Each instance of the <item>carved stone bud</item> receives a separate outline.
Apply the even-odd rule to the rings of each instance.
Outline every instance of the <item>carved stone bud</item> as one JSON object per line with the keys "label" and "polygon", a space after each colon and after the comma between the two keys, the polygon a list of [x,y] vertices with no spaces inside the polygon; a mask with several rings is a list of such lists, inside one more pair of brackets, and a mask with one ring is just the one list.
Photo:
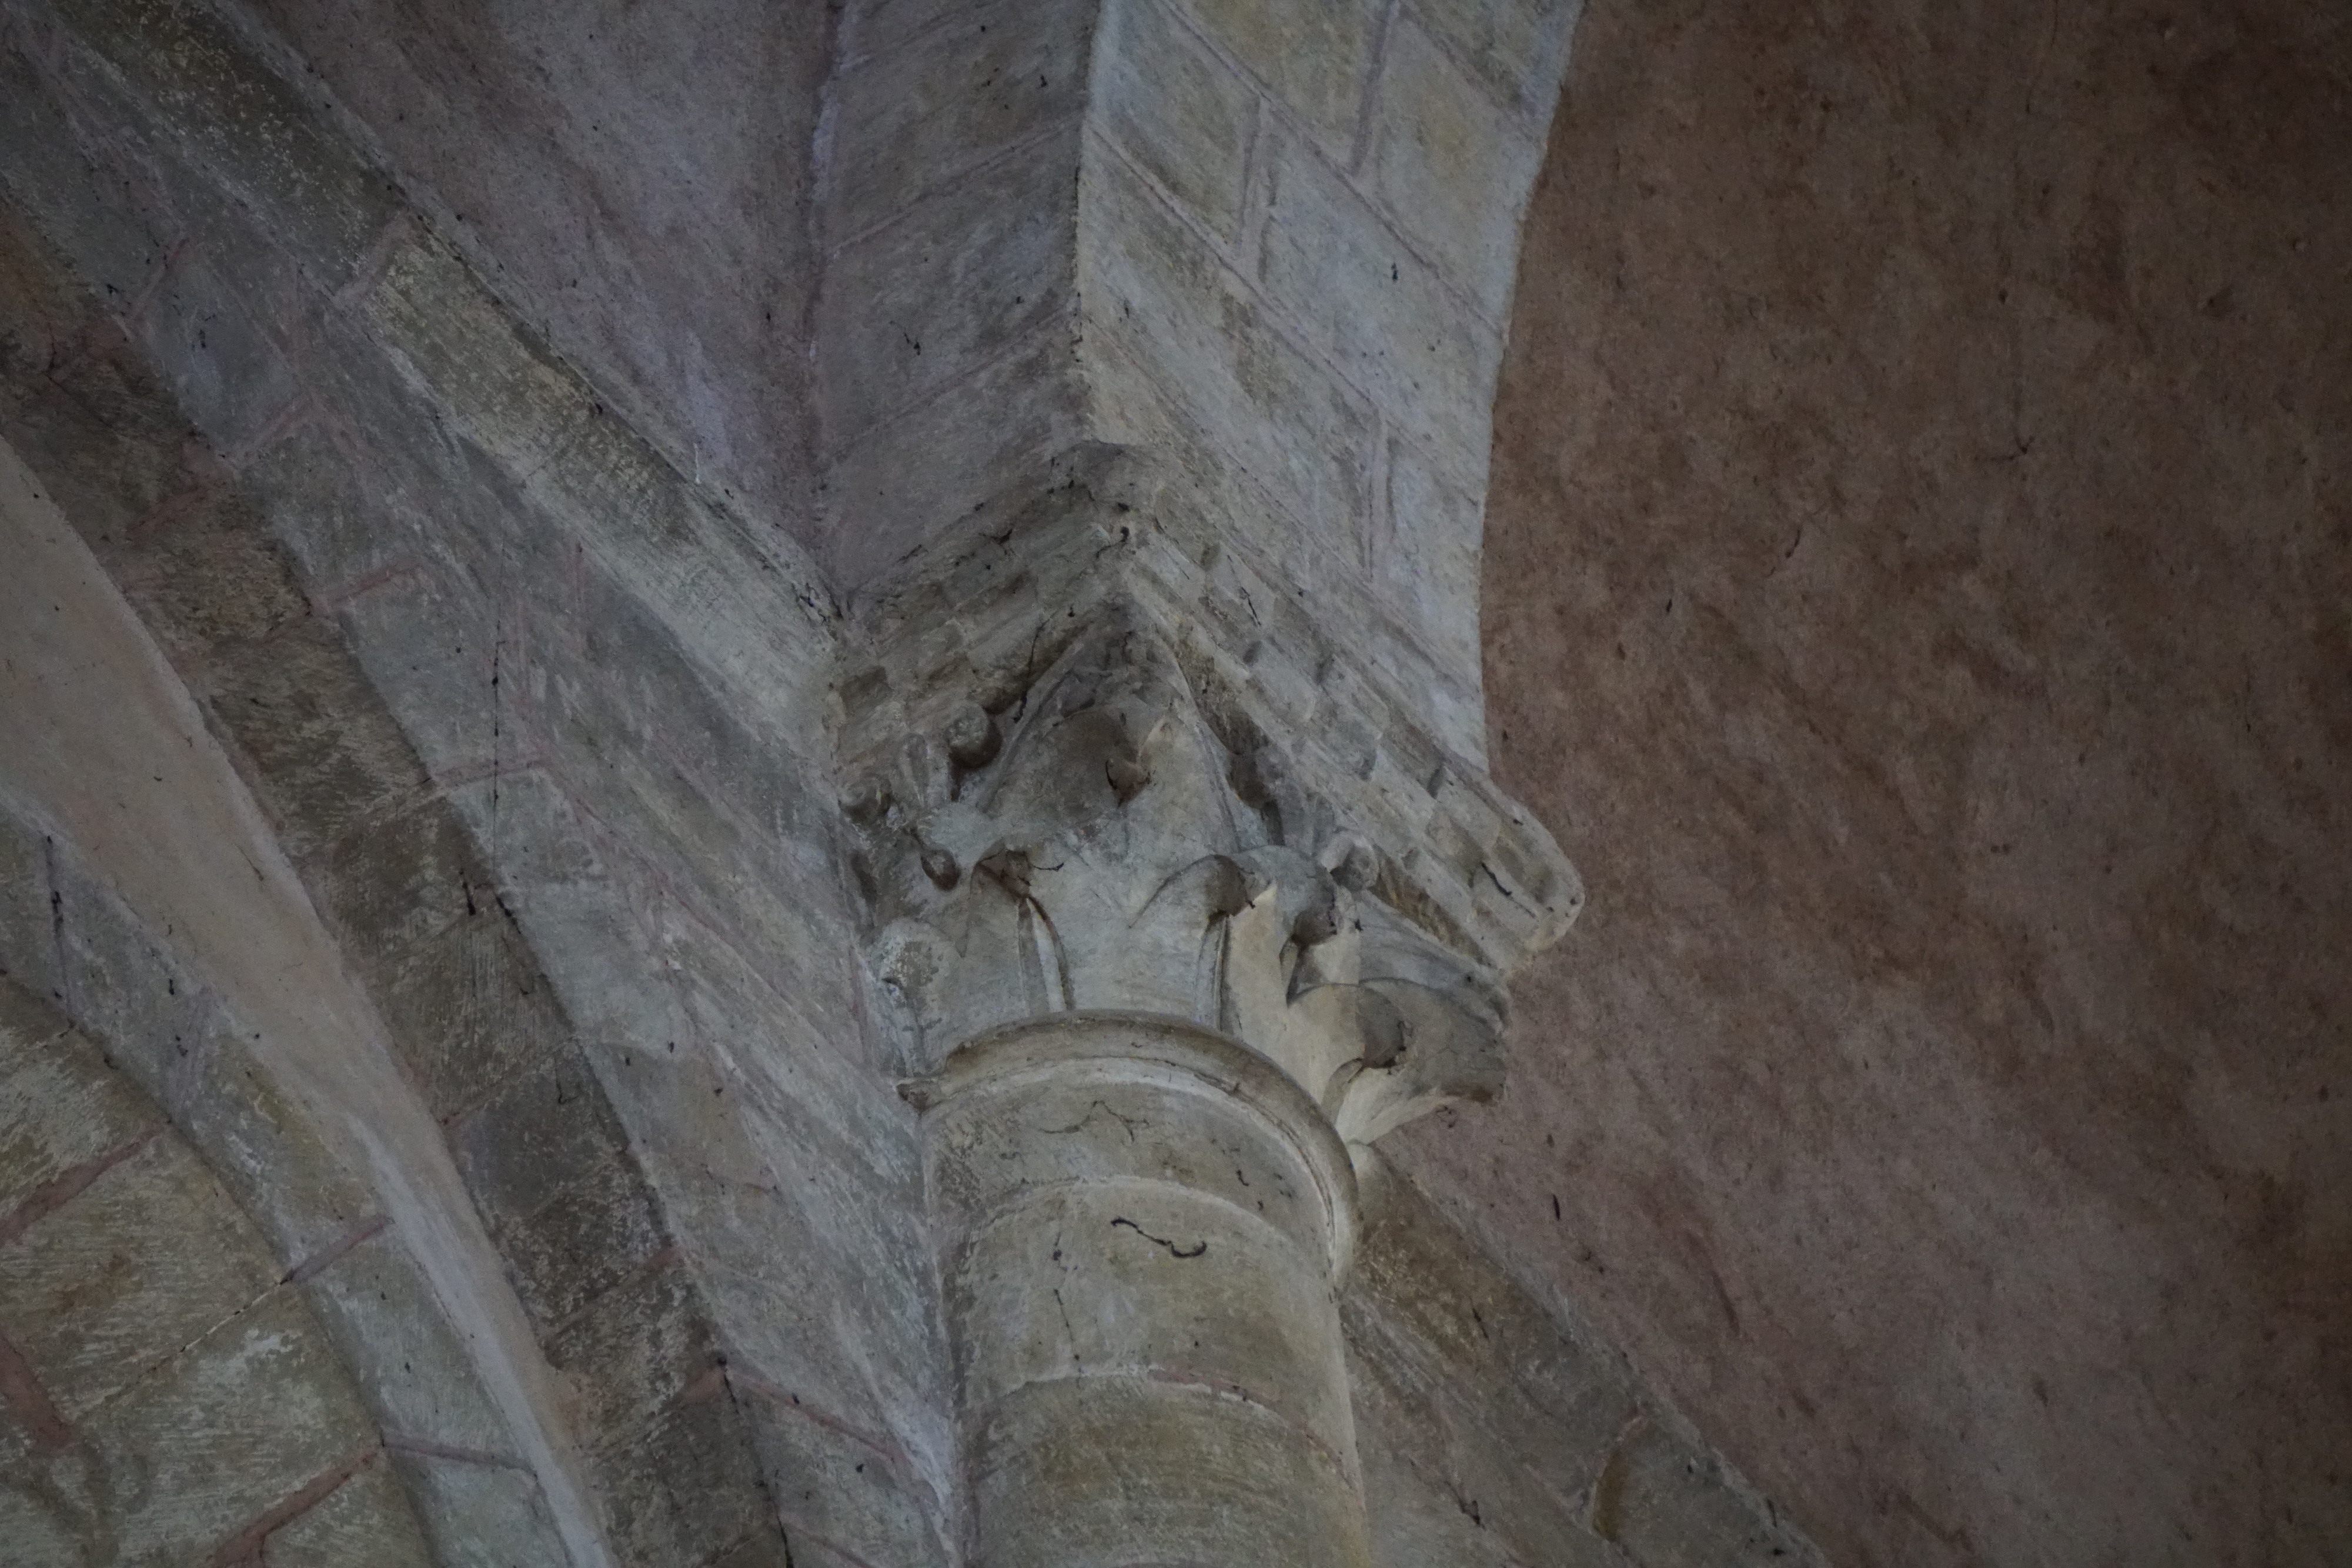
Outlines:
{"label": "carved stone bud", "polygon": [[975,701],[963,703],[949,720],[942,737],[949,757],[957,768],[969,771],[983,768],[995,759],[1001,749],[1002,737],[996,720]]}
{"label": "carved stone bud", "polygon": [[851,784],[841,799],[840,804],[845,814],[861,826],[872,827],[883,821],[890,803],[890,794],[887,785],[878,775],[869,773],[860,777]]}
{"label": "carved stone bud", "polygon": [[1150,782],[1150,772],[1139,762],[1131,758],[1113,757],[1106,762],[1106,776],[1117,800],[1122,805],[1129,803]]}
{"label": "carved stone bud", "polygon": [[1379,851],[1359,833],[1349,831],[1336,834],[1320,853],[1318,861],[1339,886],[1360,893],[1370,888],[1377,878],[1380,862]]}
{"label": "carved stone bud", "polygon": [[925,846],[920,852],[919,863],[927,878],[941,891],[951,891],[961,880],[961,870],[952,855],[938,847]]}
{"label": "carved stone bud", "polygon": [[1015,899],[1026,899],[1031,894],[1033,872],[1032,859],[1024,849],[1001,847],[991,852],[977,862],[976,869],[989,876]]}

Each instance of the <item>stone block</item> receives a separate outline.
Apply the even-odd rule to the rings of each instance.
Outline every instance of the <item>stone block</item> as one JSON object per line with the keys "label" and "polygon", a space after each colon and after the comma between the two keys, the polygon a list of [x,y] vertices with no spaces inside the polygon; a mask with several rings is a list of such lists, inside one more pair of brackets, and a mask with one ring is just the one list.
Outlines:
{"label": "stone block", "polygon": [[261,1543],[260,1568],[436,1568],[407,1495],[381,1458],[362,1468],[317,1503],[269,1533]]}
{"label": "stone block", "polygon": [[355,459],[315,424],[293,430],[248,458],[240,476],[265,515],[269,533],[290,553],[304,590],[314,594],[333,594],[358,581],[392,571],[418,558],[421,535],[415,518],[367,494]]}
{"label": "stone block", "polygon": [[[79,58],[52,58],[37,67],[33,53],[12,43],[0,47],[0,143],[10,150],[5,182],[12,199],[37,222],[45,245],[54,245],[88,287],[109,299],[133,299],[164,263],[172,246],[157,204],[136,199],[131,182],[99,177],[66,95],[55,91],[48,70],[72,81],[70,99],[93,119],[122,127],[131,117],[119,87]],[[7,310],[18,311],[31,302],[25,294],[11,290]],[[136,143],[144,140],[125,128],[124,139]],[[88,308],[77,290],[72,302]]]}
{"label": "stone block", "polygon": [[1243,469],[1271,491],[1280,506],[1325,536],[1351,537],[1365,513],[1372,428],[1371,413],[1266,319],[1242,282],[1137,181],[1111,159],[1090,159],[1087,180],[1093,209],[1087,224],[1084,268],[1092,381],[1104,438],[1145,445],[1168,435],[1160,400],[1194,428],[1213,456]]}
{"label": "stone block", "polygon": [[[422,795],[429,784],[413,749],[335,631],[324,622],[305,618],[266,643],[215,652],[208,711],[250,759],[256,791],[266,800],[288,853],[309,873],[323,868],[331,875],[342,852],[330,847],[339,841],[362,845],[375,826]],[[390,904],[353,903],[350,915],[364,921],[369,936],[379,936],[395,910]],[[340,890],[357,896],[357,885]]]}
{"label": "stone block", "polygon": [[53,871],[53,909],[64,972],[63,988],[78,1028],[152,1100],[167,1100],[169,1073],[184,1055],[224,1024],[216,1001],[183,970],[173,956],[131,916],[117,897],[61,845]]}
{"label": "stone block", "polygon": [[929,1500],[915,1489],[895,1457],[826,1419],[810,1406],[755,1398],[744,1406],[770,1494],[790,1537],[814,1537],[875,1568],[928,1568],[950,1556],[928,1512]]}
{"label": "stone block", "polygon": [[80,1194],[33,1219],[5,1249],[6,1267],[0,1270],[0,1322],[69,1421],[113,1395],[258,1297],[274,1283],[279,1271],[215,1181],[177,1138],[165,1134],[110,1151],[114,1158]]}
{"label": "stone block", "polygon": [[68,1507],[61,1507],[56,1494],[21,1483],[13,1465],[10,1473],[0,1474],[0,1542],[7,1542],[12,1568],[84,1568],[89,1560],[83,1531]]}
{"label": "stone block", "polygon": [[221,452],[241,451],[291,403],[300,388],[279,344],[286,321],[258,315],[257,304],[224,283],[224,268],[264,267],[273,258],[257,244],[237,248],[261,253],[213,256],[200,250],[182,257],[131,326],[134,340],[167,383],[177,409]]}
{"label": "stone block", "polygon": [[1376,106],[1365,174],[1391,218],[1490,321],[1501,323],[1507,316],[1517,256],[1520,216],[1542,155],[1542,142],[1523,120],[1497,105],[1408,16],[1392,27]]}
{"label": "stone block", "polygon": [[359,1243],[299,1285],[322,1329],[340,1354],[373,1416],[389,1438],[418,1441],[461,1452],[506,1456],[511,1441],[505,1418],[480,1383],[468,1348],[448,1319],[430,1282],[396,1231],[386,1230]]}
{"label": "stone block", "polygon": [[1074,119],[1087,100],[1087,72],[1097,0],[1003,0],[997,5],[961,6],[949,24],[914,36],[894,48],[858,58],[835,76],[831,87],[835,104],[827,231],[836,244],[864,234],[922,193],[1061,120]]}
{"label": "stone block", "polygon": [[1517,1562],[1602,1561],[1600,1545],[1584,1526],[1585,1498],[1601,1456],[1519,1396],[1489,1405],[1493,1382],[1473,1376],[1455,1380],[1458,1368],[1426,1356],[1424,1347],[1384,1333],[1350,1314],[1350,1368],[1360,1394],[1391,1407],[1392,1435],[1411,1434],[1396,1458],[1423,1485],[1444,1491],[1479,1530]]}
{"label": "stone block", "polygon": [[351,1464],[374,1445],[375,1436],[333,1356],[297,1294],[280,1291],[215,1327],[93,1415],[82,1431],[100,1474],[138,1481],[111,1500],[110,1520],[121,1562],[200,1563],[253,1522],[320,1477]]}
{"label": "stone block", "polygon": [[1614,1562],[1606,1545],[1554,1505],[1537,1519],[1511,1512],[1511,1498],[1481,1491],[1477,1476],[1465,1476],[1449,1463],[1447,1434],[1434,1424],[1430,1409],[1391,1384],[1377,1364],[1351,1356],[1351,1385],[1356,1395],[1357,1432],[1376,1559],[1386,1568],[1415,1568],[1439,1563],[1474,1568],[1517,1568],[1524,1563],[1543,1563],[1549,1568],[1610,1568]]}
{"label": "stone block", "polygon": [[138,547],[110,553],[129,596],[149,620],[161,642],[178,652],[208,653],[228,644],[259,643],[310,619],[310,607],[283,553],[274,545],[248,499],[232,488],[199,481],[182,486],[169,512],[144,526]]}
{"label": "stone block", "polygon": [[569,1039],[568,1024],[513,920],[498,901],[493,882],[452,810],[441,801],[427,801],[356,830],[336,843],[312,880],[360,964],[397,1051],[409,1065],[436,1117],[444,1121],[475,1104],[516,1071]]}
{"label": "stone block", "polygon": [[521,1467],[430,1456],[395,1449],[389,1455],[392,1467],[415,1501],[439,1568],[572,1568],[572,1562],[551,1519],[534,1477]]}
{"label": "stone block", "polygon": [[291,1270],[341,1240],[373,1215],[376,1197],[325,1143],[308,1113],[248,1050],[241,1030],[217,1027],[177,1061],[168,1076],[167,1104],[178,1130],[196,1147],[242,1212],[255,1224],[282,1269]]}
{"label": "stone block", "polygon": [[365,318],[404,371],[412,387],[511,475],[533,475],[558,457],[584,423],[600,415],[594,393],[543,346],[526,335],[453,252],[436,241],[417,241],[396,246],[362,307]]}
{"label": "stone block", "polygon": [[[944,1371],[922,1358],[945,1354],[935,1337],[915,1337],[892,1319],[914,1315],[928,1306],[924,1297],[884,1309],[871,1291],[827,1280],[824,1258],[804,1257],[796,1269],[776,1270],[800,1274],[798,1282],[781,1282],[723,1268],[704,1268],[699,1275],[714,1317],[720,1325],[730,1365],[741,1368],[781,1400],[798,1403],[874,1437],[890,1430],[892,1422],[917,1416],[944,1396]],[[854,1313],[869,1299],[878,1302],[867,1322],[887,1323],[864,1353],[853,1356],[845,1347],[867,1329]]]}
{"label": "stone block", "polygon": [[623,1563],[702,1563],[758,1536],[781,1533],[752,1456],[750,1432],[736,1400],[721,1389],[678,1406],[653,1427],[590,1458],[591,1480],[604,1500],[613,1549]]}
{"label": "stone block", "polygon": [[571,1174],[565,1185],[538,1211],[493,1228],[519,1298],[542,1334],[551,1331],[647,1261],[666,1240],[650,1193],[634,1163],[616,1154]]}
{"label": "stone block", "polygon": [[224,20],[197,6],[162,0],[130,5],[109,5],[100,0],[62,0],[56,12],[78,39],[121,71],[133,90],[152,102],[221,179],[267,213],[274,234],[330,289],[348,280],[368,247],[398,211],[394,193],[362,165],[353,149],[320,128],[300,98],[254,57]]}
{"label": "stone block", "polygon": [[535,652],[527,645],[528,630],[509,619],[457,574],[421,561],[339,604],[334,613],[373,689],[375,701],[390,710],[429,775],[471,772],[529,749],[525,704]]}
{"label": "stone block", "polygon": [[1066,310],[1071,287],[1080,132],[1074,123],[944,187],[835,255],[819,308],[820,383],[827,442],[836,449],[896,413],[971,373]]}
{"label": "stone block", "polygon": [[1250,142],[1256,131],[1256,95],[1228,67],[1204,48],[1165,0],[1110,0],[1105,5],[1091,110],[1096,124],[1197,220],[1230,245],[1239,232]]}
{"label": "stone block", "polygon": [[189,479],[184,462],[188,429],[154,394],[151,378],[118,343],[101,335],[92,353],[69,361],[14,413],[6,436],[69,521],[103,561],[114,564],[122,559],[122,541]]}
{"label": "stone block", "polygon": [[[848,589],[871,580],[913,549],[927,532],[961,519],[988,497],[1016,490],[1083,437],[1087,421],[1072,320],[1058,315],[1041,325],[1016,349],[985,367],[958,390],[869,429],[835,455],[825,481],[835,580]],[[975,408],[990,411],[985,420],[971,416]]]}
{"label": "stone block", "polygon": [[1790,1541],[1727,1485],[1713,1458],[1693,1448],[1652,1419],[1634,1429],[1612,1457],[1594,1488],[1592,1520],[1594,1531],[1617,1544],[1643,1568],[1761,1568],[1792,1555]]}
{"label": "stone block", "polygon": [[1080,1563],[1131,1561],[1134,1543],[1149,1542],[1156,1563],[1245,1562],[1334,1568],[1362,1561],[1363,1550],[1355,1487],[1338,1458],[1299,1440],[1297,1432],[1253,1405],[1201,1390],[1180,1391],[1144,1380],[1084,1377],[1031,1385],[969,1433],[978,1560],[1030,1561]]}
{"label": "stone block", "polygon": [[[1446,481],[1413,443],[1391,439],[1387,477],[1388,524],[1375,567],[1381,589],[1421,643],[1447,674],[1473,692],[1480,690],[1479,604],[1483,507],[1477,496]],[[1484,753],[1483,714],[1474,747],[1453,746],[1462,755],[1475,757]]]}
{"label": "stone block", "polygon": [[110,1066],[84,1036],[68,1031],[63,1018],[9,982],[0,980],[0,1213],[20,1202],[38,1188],[121,1147],[160,1125],[155,1108]]}
{"label": "stone block", "polygon": [[1454,0],[1407,0],[1406,13],[1475,77],[1497,102],[1517,115],[1531,135],[1541,140],[1548,127],[1565,69],[1574,27],[1583,9],[1583,0],[1485,0],[1471,5]]}
{"label": "stone block", "polygon": [[821,1545],[803,1540],[788,1541],[782,1532],[762,1529],[709,1560],[709,1568],[858,1568],[850,1559],[842,1557]]}
{"label": "stone block", "polygon": [[1255,259],[1262,285],[1305,336],[1404,431],[1417,435],[1457,486],[1482,495],[1489,442],[1492,392],[1500,359],[1501,339],[1391,231],[1382,218],[1295,137],[1276,136],[1269,157],[1270,206]]}
{"label": "stone block", "polygon": [[542,768],[501,773],[444,789],[443,796],[478,843],[496,847],[496,862],[491,868],[510,907],[515,907],[528,935],[531,927],[522,913],[536,893],[559,888],[603,891],[604,868],[586,826],[566,794]]}
{"label": "stone block", "polygon": [[1379,0],[1187,0],[1187,8],[1217,46],[1265,85],[1333,156],[1345,159],[1354,137],[1366,84],[1371,71],[1383,6]]}
{"label": "stone block", "polygon": [[1366,1183],[1367,1221],[1345,1300],[1358,1339],[1374,1325],[1392,1346],[1408,1346],[1423,1368],[1453,1385],[1477,1391],[1465,1405],[1511,1418],[1521,1433],[1513,1441],[1538,1454],[1556,1485],[1574,1490],[1596,1473],[1635,1406],[1621,1378],[1597,1355],[1564,1334],[1548,1312],[1505,1276],[1405,1178],[1383,1165]]}
{"label": "stone block", "polygon": [[930,29],[952,23],[967,14],[972,0],[853,0],[843,7],[839,48],[845,60],[857,61],[907,44]]}
{"label": "stone block", "polygon": [[7,1004],[14,1029],[26,1038],[46,1035],[51,1028],[38,1009],[56,1012],[58,1027],[63,1027],[64,976],[50,897],[49,849],[41,831],[0,804],[0,978],[9,982],[0,996],[21,988],[22,999],[12,997]]}
{"label": "stone block", "polygon": [[694,1284],[682,1263],[650,1267],[600,1296],[544,1343],[549,1363],[569,1385],[577,1428],[591,1444],[652,1426],[667,1406],[718,1364]]}
{"label": "stone block", "polygon": [[575,1048],[549,1052],[503,1083],[449,1132],[452,1153],[476,1204],[497,1227],[517,1223],[542,1211],[575,1182],[607,1164],[627,1160],[628,1139],[584,1055]]}

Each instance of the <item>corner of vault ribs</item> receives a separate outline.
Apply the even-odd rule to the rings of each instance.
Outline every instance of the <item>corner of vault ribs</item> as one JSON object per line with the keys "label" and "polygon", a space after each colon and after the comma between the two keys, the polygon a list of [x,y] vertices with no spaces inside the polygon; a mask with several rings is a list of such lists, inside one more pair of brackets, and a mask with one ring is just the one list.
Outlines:
{"label": "corner of vault ribs", "polygon": [[889,1005],[924,1139],[966,1461],[970,1560],[980,1568],[1128,1562],[1360,1566],[1370,1558],[1336,1298],[1356,1224],[1353,1161],[1382,1134],[1453,1099],[1488,1097],[1501,1085],[1502,976],[1567,926],[1582,897],[1573,872],[1541,830],[1363,680],[1334,680],[1333,611],[1265,623],[1257,605],[1300,598],[1256,579],[1139,456],[1114,452],[1017,508],[936,538],[862,598],[853,618],[863,654],[843,684],[843,754],[871,967]]}

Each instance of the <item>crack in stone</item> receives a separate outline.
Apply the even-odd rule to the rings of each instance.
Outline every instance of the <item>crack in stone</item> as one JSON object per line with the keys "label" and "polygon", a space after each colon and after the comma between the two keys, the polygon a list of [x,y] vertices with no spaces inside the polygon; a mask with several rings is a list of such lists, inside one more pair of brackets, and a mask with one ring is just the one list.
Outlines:
{"label": "crack in stone", "polygon": [[1125,1217],[1118,1217],[1110,1221],[1113,1228],[1124,1227],[1133,1230],[1139,1235],[1166,1249],[1171,1257],[1180,1260],[1190,1260],[1203,1255],[1209,1247],[1205,1238],[1188,1249],[1169,1239],[1153,1235]]}

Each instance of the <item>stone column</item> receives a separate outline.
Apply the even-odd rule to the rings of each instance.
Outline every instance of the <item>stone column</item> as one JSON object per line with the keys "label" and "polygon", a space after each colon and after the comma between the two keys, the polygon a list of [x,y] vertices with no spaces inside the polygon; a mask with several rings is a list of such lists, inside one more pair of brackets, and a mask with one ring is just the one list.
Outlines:
{"label": "stone column", "polygon": [[1352,1233],[1354,1183],[1345,1148],[1311,1098],[1250,1049],[1186,1020],[1137,1014],[1070,1011],[1005,1027],[965,1046],[919,1088],[965,1441],[974,1568],[1076,1568],[1109,1563],[1362,1568],[1369,1561],[1335,1288]]}
{"label": "stone column", "polygon": [[[1504,842],[1505,811],[1479,803],[1492,862],[1441,800],[1446,779],[1419,769],[1414,816],[1389,816],[1360,774],[1322,776],[1268,736],[1280,714],[1224,685],[1189,633],[1198,624],[1143,574],[1139,507],[1077,500],[1070,516],[987,533],[969,555],[912,561],[902,594],[877,601],[864,627],[877,659],[843,685],[856,869],[873,916],[866,952],[923,1115],[926,1163],[961,1418],[969,1561],[977,1568],[1362,1568],[1369,1552],[1336,1295],[1354,1239],[1353,1146],[1450,1098],[1483,1095],[1500,1080],[1501,988],[1478,934],[1542,928],[1577,894],[1557,852]],[[1269,636],[1250,650],[1268,676],[1283,651]]]}

